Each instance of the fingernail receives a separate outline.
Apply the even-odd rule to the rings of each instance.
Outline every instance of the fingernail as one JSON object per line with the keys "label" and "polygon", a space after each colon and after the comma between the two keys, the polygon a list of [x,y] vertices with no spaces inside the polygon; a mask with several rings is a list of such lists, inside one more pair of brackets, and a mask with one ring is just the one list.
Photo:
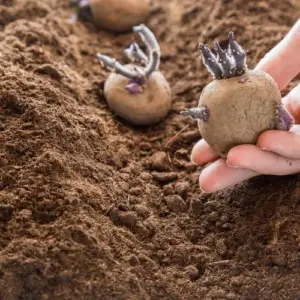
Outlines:
{"label": "fingernail", "polygon": [[201,185],[200,187],[200,191],[201,189],[202,193],[207,193],[205,190],[201,188]]}
{"label": "fingernail", "polygon": [[236,166],[232,165],[226,161],[226,163],[229,167],[238,169],[239,167],[240,169],[240,166]]}
{"label": "fingernail", "polygon": [[202,166],[205,165],[205,162],[198,163],[193,160],[191,155],[190,157],[190,161],[194,164],[198,166]]}
{"label": "fingernail", "polygon": [[193,164],[197,165],[197,163],[192,159],[192,155],[190,156],[190,160]]}
{"label": "fingernail", "polygon": [[204,190],[201,186],[200,184],[200,190],[204,193],[208,193],[208,192]]}
{"label": "fingernail", "polygon": [[256,146],[260,149],[264,151],[271,151],[269,149],[262,147],[257,144]]}
{"label": "fingernail", "polygon": [[258,147],[260,150],[266,151],[270,151],[270,150],[266,148]]}

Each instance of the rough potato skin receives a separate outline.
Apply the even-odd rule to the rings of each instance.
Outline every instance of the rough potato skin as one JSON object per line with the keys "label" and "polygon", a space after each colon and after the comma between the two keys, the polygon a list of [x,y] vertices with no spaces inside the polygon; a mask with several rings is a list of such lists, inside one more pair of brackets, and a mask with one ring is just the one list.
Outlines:
{"label": "rough potato skin", "polygon": [[151,74],[147,81],[147,84],[143,92],[139,94],[131,94],[125,89],[128,82],[128,79],[118,74],[112,73],[105,82],[104,93],[107,103],[111,110],[124,119],[136,125],[153,125],[163,120],[167,115],[171,108],[171,91],[168,83],[162,73],[156,71]]}
{"label": "rough potato skin", "polygon": [[95,25],[99,28],[105,29],[110,31],[119,32],[126,32],[131,30],[133,26],[138,25],[145,22],[148,16],[150,9],[150,5],[149,0],[90,0],[90,6],[93,14],[94,20]]}
{"label": "rough potato skin", "polygon": [[199,107],[207,105],[210,115],[207,122],[201,121],[198,122],[200,132],[205,141],[222,157],[226,157],[229,150],[233,147],[242,144],[255,144],[259,135],[266,130],[275,129],[275,125],[276,117],[275,113],[277,105],[281,103],[281,94],[275,82],[271,76],[261,71],[255,70],[249,70],[241,76],[228,79],[214,80],[204,88],[199,101]]}

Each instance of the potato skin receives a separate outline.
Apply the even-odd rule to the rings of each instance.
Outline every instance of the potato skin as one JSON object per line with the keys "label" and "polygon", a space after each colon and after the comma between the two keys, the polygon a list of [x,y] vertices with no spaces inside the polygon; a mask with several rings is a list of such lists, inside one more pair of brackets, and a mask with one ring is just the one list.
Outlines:
{"label": "potato skin", "polygon": [[147,18],[150,11],[150,4],[149,0],[90,0],[90,5],[94,19],[94,23],[98,28],[105,29],[110,31],[119,32],[126,32],[132,30],[132,26],[138,25],[145,22]]}
{"label": "potato skin", "polygon": [[171,90],[167,81],[161,73],[156,71],[151,74],[147,81],[147,85],[142,93],[138,94],[131,94],[126,90],[126,86],[128,83],[128,79],[118,74],[112,73],[105,82],[104,93],[107,103],[111,110],[124,119],[136,125],[153,125],[163,120],[167,115],[171,108],[172,101],[171,96]]}
{"label": "potato skin", "polygon": [[204,139],[220,156],[225,158],[232,147],[242,144],[256,144],[259,135],[266,130],[275,129],[276,123],[276,106],[281,103],[281,94],[275,82],[271,76],[261,71],[255,70],[250,70],[241,76],[227,79],[215,80],[206,86],[202,92],[199,102],[199,107],[207,105],[210,115],[207,122],[199,121],[198,124],[201,135]]}

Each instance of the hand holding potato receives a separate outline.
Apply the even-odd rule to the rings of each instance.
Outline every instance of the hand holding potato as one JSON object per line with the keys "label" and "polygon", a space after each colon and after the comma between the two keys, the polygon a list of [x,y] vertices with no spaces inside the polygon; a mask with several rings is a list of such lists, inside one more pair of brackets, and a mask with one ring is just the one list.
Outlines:
{"label": "hand holding potato", "polygon": [[[292,126],[291,131],[284,131],[272,130],[266,131],[259,136],[257,145],[242,145],[232,148],[228,153],[227,158],[220,158],[210,146],[202,139],[194,146],[191,156],[192,161],[200,165],[210,163],[201,173],[199,179],[201,189],[205,192],[214,192],[236,184],[242,181],[262,174],[271,175],[284,175],[296,173],[300,172],[300,124],[300,85],[298,85],[285,97],[282,100],[284,106],[294,117],[296,124]],[[264,57],[255,69],[263,71],[271,75],[281,90],[300,72],[300,58],[299,54],[300,44],[300,20],[297,22],[283,40]]]}

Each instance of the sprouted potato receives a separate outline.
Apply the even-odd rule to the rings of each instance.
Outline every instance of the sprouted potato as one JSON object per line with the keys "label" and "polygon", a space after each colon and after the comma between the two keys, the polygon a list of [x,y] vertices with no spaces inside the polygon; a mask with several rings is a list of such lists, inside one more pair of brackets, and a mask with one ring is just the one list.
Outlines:
{"label": "sprouted potato", "polygon": [[272,77],[263,71],[257,70],[249,70],[246,63],[246,54],[242,47],[235,40],[233,32],[229,32],[229,47],[224,51],[216,40],[215,45],[215,51],[216,55],[205,45],[201,43],[199,46],[203,62],[212,75],[214,80],[204,88],[201,94],[198,107],[185,110],[181,114],[197,119],[201,136],[214,150],[218,154],[222,157],[226,157],[230,149],[235,146],[242,144],[256,144],[259,135],[264,131],[273,129],[284,130],[289,130],[294,122],[294,119],[281,103],[281,94],[279,89]]}
{"label": "sprouted potato", "polygon": [[159,71],[160,59],[160,47],[153,33],[143,24],[133,27],[134,32],[138,33],[148,49],[148,55],[146,55],[136,42],[132,43],[129,48],[124,51],[125,56],[133,63],[127,65],[123,65],[111,57],[97,53],[97,56],[102,66],[103,66],[113,71],[107,79],[104,86],[104,93],[107,103],[111,110],[124,119],[136,125],[153,125],[163,120],[168,114],[171,108],[171,92],[169,84],[163,74]]}

